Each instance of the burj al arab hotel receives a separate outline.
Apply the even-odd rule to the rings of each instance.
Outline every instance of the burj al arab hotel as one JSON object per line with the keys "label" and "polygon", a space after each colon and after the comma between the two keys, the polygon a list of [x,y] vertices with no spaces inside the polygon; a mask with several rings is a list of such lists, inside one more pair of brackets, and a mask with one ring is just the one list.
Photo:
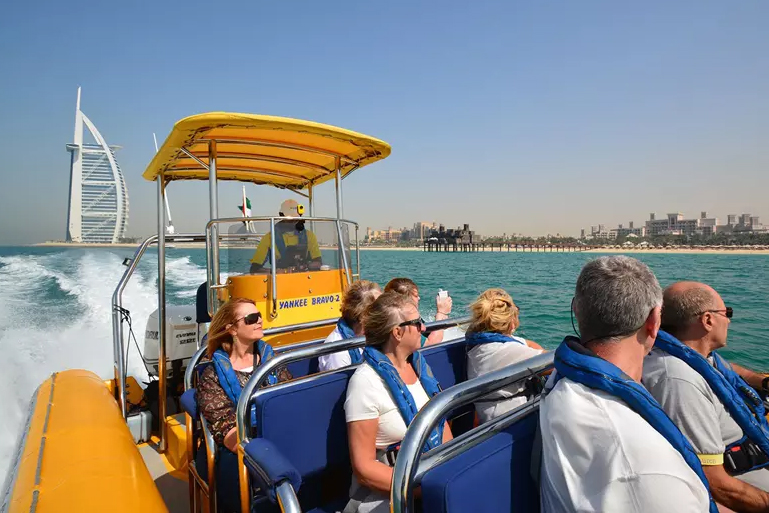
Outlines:
{"label": "burj al arab hotel", "polygon": [[[108,146],[105,140],[92,122],[80,109],[81,91],[78,87],[74,137],[74,142],[66,146],[71,155],[70,189],[68,207],[67,241],[87,243],[115,243],[124,237],[127,228],[129,207],[127,190],[124,178],[114,153],[118,146]],[[83,143],[84,124],[92,136],[94,143]]]}

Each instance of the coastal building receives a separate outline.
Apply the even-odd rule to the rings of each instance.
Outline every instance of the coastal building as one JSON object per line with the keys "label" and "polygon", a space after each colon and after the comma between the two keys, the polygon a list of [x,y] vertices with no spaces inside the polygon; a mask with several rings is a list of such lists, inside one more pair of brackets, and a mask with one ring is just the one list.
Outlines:
{"label": "coastal building", "polygon": [[430,223],[422,221],[414,224],[410,237],[413,239],[423,240],[429,238],[430,234],[433,229],[437,229],[437,226],[435,222]]}
{"label": "coastal building", "polygon": [[[70,181],[66,241],[71,242],[96,243],[116,243],[124,237],[127,229],[129,208],[127,190],[124,177],[115,157],[115,151],[119,146],[109,146],[103,137],[91,121],[80,109],[81,91],[78,87],[75,120],[74,141],[66,146],[71,155],[70,166]],[[86,127],[94,142],[84,142],[84,131]]]}
{"label": "coastal building", "polygon": [[769,227],[761,224],[759,216],[753,216],[748,213],[739,215],[731,214],[727,217],[728,221],[726,225],[720,226],[717,227],[717,233],[765,233],[769,232]]}
{"label": "coastal building", "polygon": [[669,213],[666,218],[661,219],[657,219],[654,213],[650,213],[650,219],[646,221],[646,231],[649,236],[666,235],[712,235],[718,223],[718,219],[708,217],[707,212],[703,211],[699,218],[685,219],[683,213]]}
{"label": "coastal building", "polygon": [[368,242],[376,241],[393,242],[397,242],[401,237],[403,230],[391,229],[393,228],[389,226],[387,230],[372,230],[371,228],[367,228],[367,234],[366,234]]}

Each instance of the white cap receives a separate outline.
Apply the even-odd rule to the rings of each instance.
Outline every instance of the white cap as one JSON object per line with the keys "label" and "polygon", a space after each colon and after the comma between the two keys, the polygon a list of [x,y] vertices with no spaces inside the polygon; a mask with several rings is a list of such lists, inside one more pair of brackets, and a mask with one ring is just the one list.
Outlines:
{"label": "white cap", "polygon": [[279,213],[283,216],[290,217],[297,217],[303,215],[304,211],[304,206],[300,204],[296,201],[292,199],[288,199],[281,204]]}

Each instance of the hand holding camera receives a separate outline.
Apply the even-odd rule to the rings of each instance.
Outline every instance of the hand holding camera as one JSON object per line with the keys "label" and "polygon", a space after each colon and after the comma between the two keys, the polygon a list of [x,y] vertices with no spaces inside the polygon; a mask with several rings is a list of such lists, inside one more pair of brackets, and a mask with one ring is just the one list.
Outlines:
{"label": "hand holding camera", "polygon": [[453,302],[447,291],[440,289],[436,298],[436,320],[440,320],[448,318],[452,310]]}

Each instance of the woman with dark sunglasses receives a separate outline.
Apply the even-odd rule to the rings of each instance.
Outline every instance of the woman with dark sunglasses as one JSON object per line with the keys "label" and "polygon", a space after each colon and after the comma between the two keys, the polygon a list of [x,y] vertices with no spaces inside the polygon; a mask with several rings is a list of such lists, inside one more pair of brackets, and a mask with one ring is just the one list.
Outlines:
{"label": "woman with dark sunglasses", "polygon": [[[421,334],[425,331],[424,323],[414,302],[408,297],[396,292],[385,292],[373,302],[364,315],[364,330],[367,344],[363,354],[363,361],[351,378],[348,386],[345,407],[351,461],[354,475],[350,501],[343,512],[350,513],[388,512],[392,470],[400,443],[405,435],[407,427],[421,408],[439,391],[439,385],[428,365],[417,351],[421,346]],[[449,427],[444,423],[431,434],[425,446],[426,451],[452,438]]]}
{"label": "woman with dark sunglasses", "polygon": [[[237,440],[235,412],[238,399],[242,390],[256,367],[274,356],[272,346],[261,340],[263,333],[261,314],[251,299],[233,298],[218,309],[210,324],[207,341],[208,356],[211,362],[202,373],[197,388],[198,402],[202,413],[219,448],[219,455],[217,459],[217,494],[220,507],[227,511],[240,511],[236,448]],[[282,368],[269,376],[266,386],[293,379],[287,368]],[[205,469],[205,451],[197,451],[203,461],[198,462],[198,469]],[[255,411],[251,411],[252,424],[255,420]]]}

